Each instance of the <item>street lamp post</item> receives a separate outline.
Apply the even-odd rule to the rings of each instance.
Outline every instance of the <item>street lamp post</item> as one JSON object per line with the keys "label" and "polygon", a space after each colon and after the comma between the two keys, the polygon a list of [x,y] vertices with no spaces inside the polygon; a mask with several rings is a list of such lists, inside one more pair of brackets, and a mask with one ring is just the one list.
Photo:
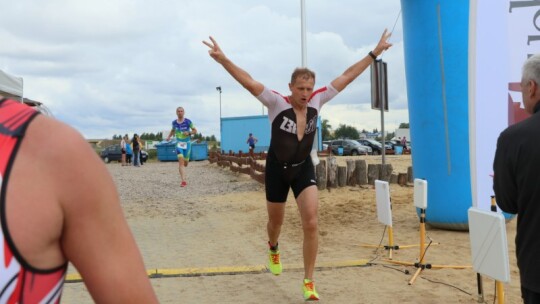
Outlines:
{"label": "street lamp post", "polygon": [[217,89],[215,90],[219,91],[219,104],[220,108],[219,106],[220,110],[220,121],[222,116],[221,107],[221,96],[222,90],[221,86],[219,86],[215,88]]}
{"label": "street lamp post", "polygon": [[220,113],[219,111],[220,125],[220,142],[222,142],[222,120],[221,122],[222,115],[221,98],[222,89],[221,86],[216,87],[216,89],[219,93],[219,107]]}

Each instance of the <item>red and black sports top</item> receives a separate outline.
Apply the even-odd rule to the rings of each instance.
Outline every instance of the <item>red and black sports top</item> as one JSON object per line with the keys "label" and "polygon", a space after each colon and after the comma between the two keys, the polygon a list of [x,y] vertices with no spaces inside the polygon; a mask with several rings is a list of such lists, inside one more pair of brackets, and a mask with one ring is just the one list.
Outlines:
{"label": "red and black sports top", "polygon": [[6,191],[10,174],[16,154],[24,137],[26,129],[38,112],[19,102],[2,98],[0,102],[0,222],[1,226],[0,233],[0,303],[59,303],[68,263],[52,269],[38,269],[30,265],[21,255],[17,249],[10,235],[6,220]]}

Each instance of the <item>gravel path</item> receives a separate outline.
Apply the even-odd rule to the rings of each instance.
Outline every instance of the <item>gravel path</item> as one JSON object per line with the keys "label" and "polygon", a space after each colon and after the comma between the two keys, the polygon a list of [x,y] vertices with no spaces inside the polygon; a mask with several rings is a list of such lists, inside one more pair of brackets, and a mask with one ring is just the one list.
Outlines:
{"label": "gravel path", "polygon": [[[222,168],[207,161],[191,161],[186,169],[188,184],[187,188],[181,188],[177,162],[163,162],[153,161],[139,167],[127,166],[123,167],[118,163],[106,164],[116,183],[122,202],[127,204],[133,201],[152,199],[156,200],[167,199],[192,199],[207,195],[216,195],[236,192],[264,190],[264,186],[258,183],[245,174],[231,172],[229,169]],[[387,162],[394,166],[394,172],[407,172],[407,166],[410,166],[410,155],[404,156],[387,156]],[[374,156],[356,158],[366,159],[368,163],[380,163],[380,157]],[[338,163],[344,166],[347,159],[357,159],[354,157],[338,158]]]}
{"label": "gravel path", "polygon": [[140,167],[127,166],[123,167],[118,163],[111,163],[106,165],[116,184],[127,218],[144,214],[146,216],[158,215],[170,217],[181,215],[190,215],[193,210],[192,205],[198,202],[201,197],[221,195],[234,192],[257,191],[264,191],[264,186],[255,181],[245,174],[236,173],[205,161],[190,162],[186,169],[188,186],[184,188],[180,187],[180,180],[177,162],[149,162]]}

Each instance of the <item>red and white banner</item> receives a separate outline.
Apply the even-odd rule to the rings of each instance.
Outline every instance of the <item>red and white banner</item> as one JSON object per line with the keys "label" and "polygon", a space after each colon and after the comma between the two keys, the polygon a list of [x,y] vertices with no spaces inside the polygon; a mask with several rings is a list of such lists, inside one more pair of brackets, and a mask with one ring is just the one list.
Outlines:
{"label": "red and white banner", "polygon": [[469,38],[469,118],[471,185],[473,206],[486,210],[490,209],[490,197],[494,195],[492,187],[493,162],[498,136],[507,126],[527,118],[521,102],[521,93],[520,89],[521,71],[524,61],[531,55],[540,52],[540,1],[508,1],[470,0]]}

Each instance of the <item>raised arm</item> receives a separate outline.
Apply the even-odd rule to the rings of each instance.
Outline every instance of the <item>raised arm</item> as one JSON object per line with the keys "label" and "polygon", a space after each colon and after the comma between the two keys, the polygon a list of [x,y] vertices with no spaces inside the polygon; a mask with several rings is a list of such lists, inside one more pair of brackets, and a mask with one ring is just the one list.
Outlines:
{"label": "raised arm", "polygon": [[[357,62],[348,68],[344,73],[333,80],[331,84],[336,90],[341,91],[346,87],[360,75],[374,60],[369,53],[361,60]],[[388,39],[392,34],[387,32],[386,28],[373,52],[374,56],[379,56],[386,50],[392,46],[392,44],[387,42]]]}
{"label": "raised arm", "polygon": [[260,95],[264,89],[264,85],[257,81],[252,78],[250,74],[236,65],[229,59],[225,55],[214,38],[210,36],[209,38],[212,42],[203,41],[204,44],[208,46],[211,49],[208,51],[210,56],[225,68],[226,71],[246,89],[253,95],[256,96]]}

